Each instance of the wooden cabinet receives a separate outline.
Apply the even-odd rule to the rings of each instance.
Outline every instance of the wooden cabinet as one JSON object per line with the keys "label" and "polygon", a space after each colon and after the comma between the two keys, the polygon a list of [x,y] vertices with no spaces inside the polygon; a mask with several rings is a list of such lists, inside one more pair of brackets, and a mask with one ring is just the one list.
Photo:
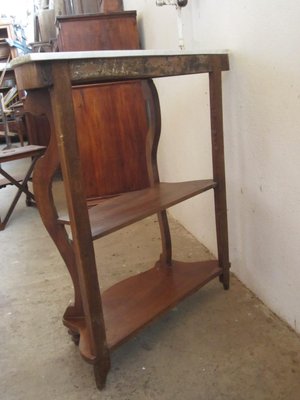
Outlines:
{"label": "wooden cabinet", "polygon": [[118,12],[106,14],[93,14],[87,15],[65,16],[57,17],[57,24],[59,32],[58,37],[58,51],[75,51],[98,50],[138,49],[140,47],[136,21],[136,11],[122,12]]}

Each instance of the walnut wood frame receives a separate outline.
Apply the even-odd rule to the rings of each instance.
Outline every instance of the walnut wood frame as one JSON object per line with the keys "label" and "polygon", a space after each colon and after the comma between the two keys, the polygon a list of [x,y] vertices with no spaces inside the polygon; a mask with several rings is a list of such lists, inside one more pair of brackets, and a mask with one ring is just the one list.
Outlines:
{"label": "walnut wood frame", "polygon": [[[65,56],[33,56],[14,64],[19,88],[29,91],[28,104],[35,108],[37,114],[48,114],[52,134],[46,154],[37,163],[33,180],[36,199],[43,220],[53,240],[60,245],[59,250],[67,265],[74,285],[75,295],[74,305],[67,308],[63,321],[79,344],[80,352],[87,361],[93,364],[97,387],[101,389],[104,385],[110,366],[110,351],[122,343],[155,318],[218,275],[226,290],[229,286],[229,264],[223,133],[221,73],[229,69],[227,54],[151,54],[137,51],[130,56],[123,52],[95,52],[85,56],[81,53]],[[88,210],[77,140],[75,117],[73,105],[72,86],[86,83],[119,82],[135,79],[147,80],[151,78],[202,73],[208,73],[209,77],[213,180],[178,183],[174,190],[173,184],[160,184],[156,162],[156,155],[160,130],[160,120],[158,99],[153,84],[145,85],[154,101],[149,103],[157,120],[153,121],[151,158],[148,162],[151,180],[148,189],[126,194],[133,201],[137,201],[138,211],[132,214],[121,206],[122,201],[108,199],[107,206],[100,205]],[[158,214],[162,238],[162,256],[155,266],[148,271],[121,282],[100,294],[93,244],[94,239],[143,218],[153,213]],[[193,263],[184,263],[172,260],[171,240],[165,208],[209,189],[214,189],[218,260]],[[67,199],[69,217],[58,218],[51,190],[52,179],[60,163]],[[101,234],[97,226],[99,215],[104,217],[108,225]],[[123,307],[124,299],[133,291],[137,292],[135,300]],[[64,224],[71,224],[72,242],[68,237]],[[130,322],[122,321],[121,314],[132,315]],[[150,286],[154,286],[152,293],[144,297]],[[150,201],[140,201],[139,195]],[[115,334],[118,323],[120,334]],[[112,204],[116,212],[111,215]],[[158,305],[153,302],[153,298],[158,299]],[[162,185],[168,185],[165,193]],[[48,97],[40,94],[50,93]]]}

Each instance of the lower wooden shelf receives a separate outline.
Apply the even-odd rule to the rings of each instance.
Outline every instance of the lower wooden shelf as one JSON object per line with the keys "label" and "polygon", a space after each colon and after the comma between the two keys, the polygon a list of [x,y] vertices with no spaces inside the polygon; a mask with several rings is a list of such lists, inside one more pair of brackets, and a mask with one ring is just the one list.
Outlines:
{"label": "lower wooden shelf", "polygon": [[[116,284],[102,293],[101,297],[102,301],[108,348],[112,350],[127,340],[152,321],[157,317],[173,307],[179,302],[196,291],[217,276],[221,275],[222,271],[217,260],[202,261],[189,263],[174,261],[171,267],[161,266],[159,260],[152,269],[129,278]],[[69,318],[65,316],[64,323],[69,329],[80,334],[80,350],[83,357],[93,363],[93,358],[86,332],[84,319]]]}

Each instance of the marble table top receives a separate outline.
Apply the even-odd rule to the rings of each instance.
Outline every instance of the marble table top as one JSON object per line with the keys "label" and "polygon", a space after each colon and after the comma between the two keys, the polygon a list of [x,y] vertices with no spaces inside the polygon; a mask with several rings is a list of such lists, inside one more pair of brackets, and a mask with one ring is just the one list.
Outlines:
{"label": "marble table top", "polygon": [[34,62],[55,61],[88,59],[111,58],[147,57],[170,56],[197,55],[228,54],[228,52],[224,50],[209,51],[202,49],[190,51],[168,50],[120,50],[98,51],[87,51],[65,52],[36,53],[30,53],[13,59],[10,64],[12,68],[28,63]]}

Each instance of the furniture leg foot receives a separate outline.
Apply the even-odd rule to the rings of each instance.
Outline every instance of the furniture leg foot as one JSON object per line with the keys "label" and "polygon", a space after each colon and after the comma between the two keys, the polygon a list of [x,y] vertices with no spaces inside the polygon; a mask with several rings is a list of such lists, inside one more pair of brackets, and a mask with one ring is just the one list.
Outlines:
{"label": "furniture leg foot", "polygon": [[26,196],[26,205],[27,207],[31,207],[33,204],[32,194],[31,196],[29,190],[27,183],[25,187],[27,193]]}
{"label": "furniture leg foot", "polygon": [[230,287],[230,275],[229,268],[223,272],[219,277],[220,282],[223,284],[224,290],[228,290]]}
{"label": "furniture leg foot", "polygon": [[29,207],[33,206],[33,202],[32,202],[31,198],[26,198],[26,206]]}
{"label": "furniture leg foot", "polygon": [[96,385],[99,390],[100,390],[104,389],[108,372],[109,372],[110,365],[109,360],[105,361],[100,361],[95,364],[94,365],[94,373]]}
{"label": "furniture leg foot", "polygon": [[71,339],[77,347],[79,344],[80,338],[80,334],[77,332],[73,331],[70,329],[69,328],[68,333],[71,337]]}

